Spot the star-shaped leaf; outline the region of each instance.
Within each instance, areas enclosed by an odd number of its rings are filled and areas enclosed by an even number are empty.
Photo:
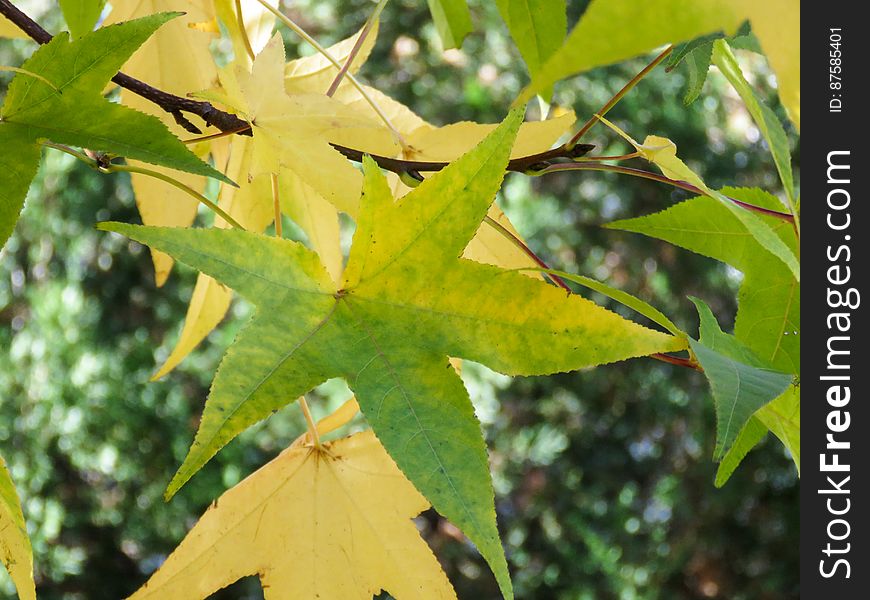
[[[104,28],[71,42],[67,33],[59,34],[35,52],[21,67],[26,71],[13,78],[0,113],[0,182],[0,245],[4,244],[11,232],[23,205],[26,192],[38,166],[41,140],[86,147],[202,175],[228,180],[194,155],[155,118],[107,101],[102,96],[102,90],[126,60],[158,27],[178,15],[164,13]]]
[[[325,444],[323,450],[309,447],[292,447],[220,497],[143,587],[131,599],[190,600],[204,598],[244,576],[259,575],[266,599],[293,598],[369,598],[384,590],[397,600],[426,598],[455,599],[455,593],[434,555],[421,537],[411,519],[429,507],[428,502],[401,473],[370,430]]]
[[[450,519],[468,535],[492,567],[506,596],[511,589],[497,528],[484,441],[465,387],[448,362],[448,356],[477,361],[505,374],[532,375],[558,372],[686,347],[684,341],[637,325],[588,301],[521,274],[459,258],[487,212],[500,185],[522,114],[516,111],[481,144],[397,202],[376,165],[367,159],[362,206],[343,285],[339,290],[314,253],[296,243],[240,231],[147,228],[115,223],[101,225],[164,251],[210,275],[254,302],[259,309],[229,350],[218,371],[193,447],[167,490],[170,496],[236,434],[331,377],[343,377],[349,384],[374,431],[404,473],[444,516]]]

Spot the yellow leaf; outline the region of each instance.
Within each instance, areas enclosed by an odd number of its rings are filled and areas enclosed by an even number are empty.
[[[284,170],[279,177],[281,209],[307,234],[310,247],[316,252],[334,281],[340,281],[343,268],[343,257],[341,252],[339,218],[338,212],[334,206],[328,202],[294,173]]]
[[[211,0],[113,0],[113,9],[106,21],[107,25],[159,12],[172,11],[184,11],[185,15],[169,22],[148,39],[124,66],[126,73],[162,90],[182,96],[190,92],[211,87],[216,78],[216,68],[209,49],[213,35],[191,28],[192,25],[215,20]],[[198,207],[197,202],[184,192],[164,182],[139,174],[132,174],[131,179],[138,209],[145,225],[184,227],[192,224]],[[189,137],[170,115],[152,103],[126,90],[121,91],[122,104],[159,117],[178,137]],[[161,287],[170,273],[174,261],[166,254],[152,251],[156,284]],[[162,171],[199,192],[205,189],[205,179],[164,168],[148,166],[154,170]],[[202,121],[194,117],[196,125],[203,125]]]
[[[685,181],[694,185],[712,197],[716,197],[715,193],[706,186],[701,178],[690,169],[676,155],[677,148],[674,142],[667,138],[654,135],[648,135],[642,144],[636,141],[628,134],[620,128],[602,116],[596,115],[599,120],[612,130],[629,142],[642,157],[658,166],[666,177],[679,181]]]
[[[275,35],[256,58],[250,73],[238,66],[231,72],[223,70],[221,81],[230,100],[241,109],[245,118],[253,124],[255,174],[262,172],[278,173],[280,166],[291,170],[303,181],[337,208],[346,212],[356,212],[362,180],[359,171],[329,145],[337,131],[343,131],[356,139],[372,140],[382,148],[396,148],[391,135],[381,124],[358,113],[332,98],[315,94],[287,95],[284,90],[284,48],[280,35]]]
[[[322,54],[318,53],[313,55],[289,61],[285,67],[285,87],[288,94],[325,93],[338,73],[338,69],[327,59]],[[365,38],[348,71],[352,74],[356,74],[363,63],[367,60],[376,41],[379,26],[376,23]],[[343,65],[347,60],[363,30],[362,29],[355,34],[327,48],[328,53]],[[339,89],[351,87],[345,77]]]
[[[19,28],[3,16],[0,14],[0,38],[22,39],[28,37]]]
[[[4,459],[0,456],[0,558],[8,571],[21,600],[36,600],[33,576],[33,566],[32,551],[18,497],[14,487]]]
[[[482,124],[470,122],[460,122],[440,127],[424,126],[409,134],[407,140],[413,151],[407,158],[414,160],[429,161],[452,161],[471,149],[495,129],[496,125]],[[568,131],[575,120],[575,114],[570,111],[552,120],[524,122],[518,134],[516,143],[511,153],[511,158],[534,154],[550,149],[559,137]]]
[[[421,537],[411,519],[430,506],[403,475],[370,430],[323,445],[325,451],[304,447],[291,448],[217,499],[162,566],[131,599],[190,600],[204,598],[244,576],[259,575],[266,600],[286,598],[310,599],[370,598],[384,589],[398,600],[455,598],[455,593],[436,559]]]
[[[773,70],[776,75],[780,98],[796,128],[800,131],[800,2],[796,0],[768,0],[761,2],[754,0],[742,0],[744,9],[749,16],[753,32],[757,36]]]
[[[242,12],[247,38],[254,53],[260,52],[270,38],[275,20],[274,14],[269,11],[260,3],[256,0],[241,0]],[[247,50],[239,26],[235,0],[214,0],[214,6],[218,17],[224,23],[229,34],[236,60],[249,64]]]
[[[404,135],[411,133],[421,127],[432,127],[428,123],[406,106],[374,88],[363,85],[365,90],[400,133]],[[354,86],[342,85],[337,91],[334,97],[348,107],[374,120],[380,118],[368,102]]]

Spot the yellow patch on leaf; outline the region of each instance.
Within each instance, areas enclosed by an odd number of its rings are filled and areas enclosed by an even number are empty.
[[[0,456],[0,559],[8,571],[21,600],[36,600],[35,587],[33,577],[33,566],[32,551],[18,497],[14,487],[4,459]]]
[[[456,598],[455,593],[434,555],[419,534],[411,519],[430,507],[428,502],[407,480],[370,430],[325,444],[323,452],[311,447],[292,447],[220,497],[204,515],[156,573],[131,599],[189,600],[206,597],[242,577],[259,574],[266,600],[285,598],[322,598],[327,599],[372,597],[384,589],[398,600]]]

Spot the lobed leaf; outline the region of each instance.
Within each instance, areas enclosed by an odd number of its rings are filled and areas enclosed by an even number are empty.
[[[456,599],[455,593],[435,556],[421,537],[412,519],[430,506],[426,500],[402,474],[370,430],[324,444],[323,450],[310,447],[291,447],[216,500],[168,559],[130,599],[192,600],[204,598],[244,576],[258,574],[266,600],[285,598],[369,598],[385,591],[398,600],[423,598]]]
[[[717,418],[717,438],[714,458],[719,461],[730,448],[741,430],[754,413],[784,392],[793,379],[792,375],[772,370],[736,338],[722,332],[712,313],[702,300],[691,298],[697,307],[701,321],[700,341],[690,340],[692,350],[703,368],[712,388]]]
[[[512,596],[506,563],[499,541],[484,441],[465,388],[448,361],[449,357],[472,359],[507,374],[546,374],[686,347],[685,341],[641,327],[578,296],[569,296],[539,280],[460,257],[481,224],[500,185],[522,114],[516,111],[477,147],[397,201],[373,161],[366,160],[364,193],[354,240],[340,290],[315,255],[300,244],[236,230],[178,230],[115,224],[101,225],[168,253],[215,278],[254,302],[258,310],[228,351],[216,375],[194,444],[167,491],[170,496],[235,435],[332,376],[347,380],[374,431],[401,469],[435,508],[467,534],[491,566],[505,596]]]
[[[694,198],[652,215],[611,223],[608,227],[641,233],[661,239],[731,265],[745,274],[738,296],[738,311],[735,323],[735,337],[748,347],[753,353],[779,371],[800,374],[800,285],[781,261],[766,253],[738,219],[715,199],[703,196]],[[777,436],[789,450],[799,471],[799,388],[792,395],[788,392],[756,413],[756,418],[767,413],[769,423],[779,423]],[[778,199],[762,190],[751,188],[726,188],[721,191],[729,196],[764,208],[781,209],[782,205]],[[794,230],[786,223],[767,218],[777,235],[792,249],[798,248]],[[720,481],[724,484],[726,469]],[[772,412],[781,402],[783,407]],[[735,456],[743,458],[738,451]],[[795,405],[798,413],[795,420]]]

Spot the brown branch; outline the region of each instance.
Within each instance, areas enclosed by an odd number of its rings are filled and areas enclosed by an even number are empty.
[[[208,124],[224,132],[242,135],[252,135],[250,126],[235,115],[218,109],[208,102],[181,97],[158,89],[119,71],[112,80],[120,86],[152,102],[171,115],[186,131],[201,135],[201,130],[185,117],[183,113],[198,115]],[[537,170],[562,161],[568,161],[584,155],[595,146],[587,144],[577,144],[570,148],[566,145],[541,153],[511,160],[507,168],[510,171],[524,172],[533,169]],[[48,43],[53,36],[8,0],[0,0],[0,13],[40,44]],[[375,155],[370,155],[382,168],[398,173],[409,173],[413,175],[418,173],[439,171],[447,166],[448,162],[432,162],[410,161]],[[351,160],[360,162],[366,153],[352,148],[333,144],[334,148]]]
[[[118,85],[152,102],[171,115],[186,130],[192,133],[201,134],[201,130],[182,113],[189,113],[199,116],[208,124],[224,131],[235,130],[244,135],[250,135],[250,130],[245,128],[246,123],[234,115],[215,108],[210,103],[177,96],[160,90],[119,71],[111,80]],[[35,41],[41,44],[45,44],[52,40],[52,35],[8,0],[0,0],[0,13],[8,19]]]

